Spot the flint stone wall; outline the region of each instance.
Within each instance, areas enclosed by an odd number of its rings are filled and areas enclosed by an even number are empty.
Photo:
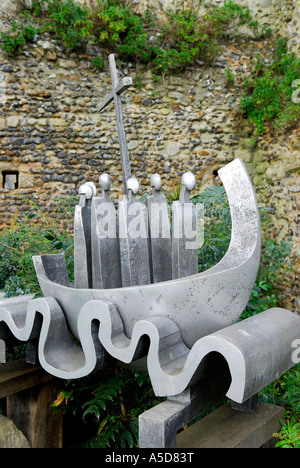
[[[187,170],[194,171],[198,181],[198,189],[213,183],[218,169],[238,156],[244,160],[255,187],[260,205],[273,209],[272,223],[268,228],[277,239],[289,236],[293,238],[293,272],[288,274],[282,288],[283,306],[299,311],[299,190],[299,139],[296,130],[288,135],[263,136],[253,146],[253,131],[249,122],[237,118],[242,82],[250,71],[254,56],[259,50],[269,61],[275,44],[264,41],[256,42],[243,35],[241,40],[225,41],[213,68],[199,62],[182,74],[168,77],[155,84],[151,70],[128,63],[123,63],[120,70],[123,76],[132,75],[134,84],[124,96],[124,115],[133,174],[139,179],[144,190],[149,189],[150,176],[156,172],[160,173],[165,187],[170,187]],[[114,111],[112,106],[99,115],[98,106],[110,89],[110,78],[107,68],[102,73],[92,67],[90,59],[102,52],[93,45],[78,53],[68,54],[49,36],[42,36],[19,56],[8,58],[1,50],[0,57],[1,112],[0,117],[0,228],[8,227],[22,211],[27,211],[30,205],[28,199],[37,203],[47,216],[53,217],[53,200],[61,196],[77,195],[79,185],[88,180],[98,183],[99,174],[109,172],[112,178],[112,193],[116,198],[122,187],[122,175]],[[259,0],[250,3],[264,21],[273,25],[285,35],[289,34],[291,48],[299,44],[299,2]],[[18,172],[17,188],[4,188],[5,173]],[[4,27],[12,20],[13,14],[1,10],[1,20]],[[228,83],[225,73],[226,68],[231,68],[235,76],[234,84]],[[63,215],[59,221],[63,227],[68,227]]]

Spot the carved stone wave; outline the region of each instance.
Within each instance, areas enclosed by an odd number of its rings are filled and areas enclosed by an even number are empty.
[[[227,361],[231,376],[231,383],[226,396],[241,403],[271,382],[293,365],[291,343],[300,336],[300,317],[284,309],[274,308],[199,339],[190,350],[183,342],[180,331],[175,322],[165,317],[154,317],[136,322],[130,339],[126,336],[121,316],[114,304],[96,300],[89,301],[82,307],[78,319],[78,326],[80,345],[76,344],[69,332],[64,313],[55,299],[49,297],[29,300],[26,310],[15,303],[9,300],[0,303],[0,331],[4,323],[19,341],[28,341],[39,336],[38,353],[40,364],[49,373],[62,379],[72,379],[86,376],[106,360],[106,353],[122,363],[130,364],[145,355],[145,337],[148,337],[147,368],[155,394],[159,396],[174,396],[184,391],[192,383],[198,382],[202,371],[201,366],[206,356],[213,352],[221,354]],[[95,321],[100,323],[95,334]]]

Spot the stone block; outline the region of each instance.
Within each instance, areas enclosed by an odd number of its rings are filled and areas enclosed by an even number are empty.
[[[167,155],[172,156],[173,156],[179,152],[180,148],[179,149],[179,144],[175,142],[169,141],[171,142],[167,142],[166,147],[166,149]]]
[[[240,158],[242,159],[244,163],[251,163],[253,160],[253,153],[248,149],[240,148],[236,150],[235,151],[235,156],[236,158]]]
[[[0,414],[0,448],[30,448],[29,442],[24,435],[15,425],[10,419]]]
[[[4,189],[10,190],[14,190],[15,188],[15,184],[13,183],[5,182],[4,185]]]
[[[20,120],[18,116],[11,116],[7,118],[7,126],[10,127],[16,128],[18,125]]]
[[[11,184],[16,184],[17,180],[17,175],[15,174],[6,174],[5,178],[5,182]]]
[[[68,125],[68,122],[67,124],[66,120],[59,118],[50,118],[49,121],[50,121],[50,125],[54,127],[64,127]]]
[[[20,179],[19,184],[20,188],[34,188],[34,178],[32,175],[26,174],[20,174]]]

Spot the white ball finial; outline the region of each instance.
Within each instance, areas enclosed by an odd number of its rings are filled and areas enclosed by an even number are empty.
[[[194,175],[191,172],[187,172],[183,174],[182,179],[182,185],[186,187],[189,191],[193,190],[196,184],[196,179]]]
[[[161,176],[159,174],[155,174],[151,176],[150,183],[151,187],[155,189],[156,191],[160,191],[162,187],[162,185]]]
[[[134,195],[138,194],[139,190],[139,183],[137,179],[135,178],[130,178],[127,180],[127,184],[126,184],[128,192],[130,189],[131,191]]]
[[[91,187],[92,189],[92,196],[96,196],[97,194],[97,188],[94,182],[87,182],[87,185]]]
[[[79,187],[79,195],[85,195],[86,199],[91,199],[94,195],[94,188],[92,185],[92,183],[85,183]]]
[[[99,178],[99,183],[101,187],[104,191],[108,191],[110,189],[111,183],[111,179],[109,174],[103,173]]]

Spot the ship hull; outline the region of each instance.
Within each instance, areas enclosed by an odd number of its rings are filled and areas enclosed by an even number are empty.
[[[180,329],[184,343],[190,348],[201,338],[236,322],[247,305],[255,282],[260,260],[260,223],[255,194],[249,177],[242,161],[237,159],[220,170],[219,174],[225,188],[229,201],[232,224],[231,240],[227,253],[219,263],[207,271],[192,276],[154,284],[113,289],[75,289],[69,285],[63,255],[44,255],[33,258],[39,282],[44,296],[55,298],[63,310],[72,333],[79,339],[78,324],[78,316],[83,306],[89,301],[96,300],[112,303],[116,306],[122,319],[126,335],[130,338],[135,325],[138,321],[156,316],[169,318],[175,322]]]

